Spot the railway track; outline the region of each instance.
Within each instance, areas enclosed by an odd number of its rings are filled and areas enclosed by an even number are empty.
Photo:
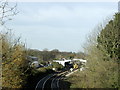
[[[63,77],[64,79],[64,77],[68,72],[69,71],[64,71],[66,72],[62,72],[57,74],[50,74],[40,80],[37,84],[35,88],[35,90],[57,90],[55,89],[60,90],[59,80],[60,81]]]

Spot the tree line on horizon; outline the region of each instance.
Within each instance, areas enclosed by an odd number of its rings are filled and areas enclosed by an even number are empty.
[[[41,51],[36,49],[29,49],[27,50],[28,56],[33,56],[38,57],[40,61],[47,61],[58,60],[64,58],[68,59],[79,58],[84,59],[86,55],[85,53],[81,52],[76,52],[78,53],[72,52],[64,52],[66,51],[62,52],[57,49],[54,49],[50,51],[46,50]]]

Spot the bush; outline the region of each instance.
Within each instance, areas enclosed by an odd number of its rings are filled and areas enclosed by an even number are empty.
[[[62,65],[57,62],[53,62],[52,64],[52,68],[55,68],[56,70],[60,70],[64,67]]]
[[[2,41],[1,46],[2,44],[2,87],[15,88],[22,88],[22,85],[23,87],[26,83],[26,77],[27,79],[25,72],[27,70],[28,66],[26,58],[25,48],[23,44],[18,40],[20,39],[17,39],[13,38],[11,32],[6,32],[8,33],[0,33],[1,38],[0,38]]]

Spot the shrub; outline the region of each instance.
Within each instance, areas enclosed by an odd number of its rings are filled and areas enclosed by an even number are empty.
[[[55,68],[56,70],[60,70],[64,67],[62,65],[57,62],[53,62],[52,64],[52,68]]]
[[[28,67],[28,65],[26,59],[25,47],[24,46],[19,40],[20,39],[15,39],[12,37],[10,32],[6,32],[8,33],[0,33],[2,42],[1,44],[2,46],[2,87],[15,88],[22,88],[23,84],[24,86],[26,82],[26,77],[25,72]]]

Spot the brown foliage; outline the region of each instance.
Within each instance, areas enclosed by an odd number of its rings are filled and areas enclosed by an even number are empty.
[[[0,34],[2,38],[1,37],[2,43],[2,87],[13,88],[21,88],[23,84],[24,85],[26,83],[25,80],[26,76],[24,74],[26,67],[27,69],[26,55],[24,46],[18,41],[19,42],[15,42],[11,41],[14,40],[11,36],[9,32],[7,33],[2,33]],[[9,38],[10,37],[12,38]]]

